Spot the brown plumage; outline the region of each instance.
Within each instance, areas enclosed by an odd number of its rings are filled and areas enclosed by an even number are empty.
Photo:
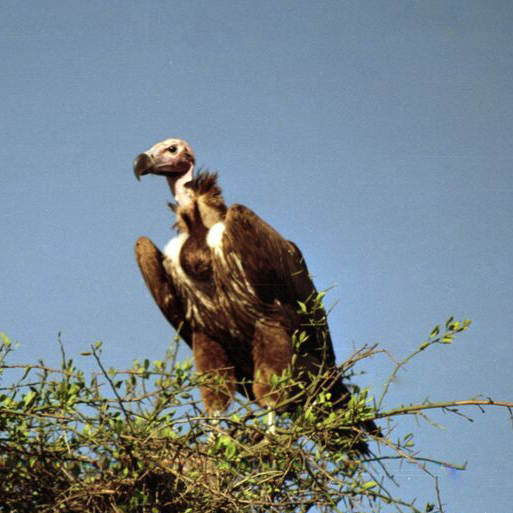
[[[292,371],[294,378],[308,382],[308,373],[315,375],[335,367],[335,357],[324,310],[301,253],[296,245],[286,239],[249,209],[241,205],[226,206],[215,173],[201,172],[193,179],[194,155],[187,143],[178,139],[169,139],[154,146],[134,160],[134,171],[137,177],[146,174],[166,175],[177,204],[172,206],[177,216],[176,226],[179,233],[166,247],[163,255],[148,239],[140,238],[136,245],[136,256],[146,283],[164,315],[192,348],[198,372],[219,374],[227,385],[221,389],[203,388],[202,395],[206,409],[211,413],[226,408],[235,390],[257,400],[261,406],[274,407],[283,398],[271,386],[272,376]],[[344,407],[351,394],[338,377],[326,384],[337,407]],[[300,331],[307,335],[300,347],[294,347],[293,339]],[[356,448],[362,452],[368,450],[365,441],[359,441]],[[377,428],[370,422],[363,427],[371,432]]]

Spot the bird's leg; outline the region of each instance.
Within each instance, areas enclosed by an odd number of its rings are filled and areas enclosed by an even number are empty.
[[[205,376],[205,382],[200,385],[201,396],[206,410],[211,417],[210,422],[212,429],[209,440],[215,439],[220,421],[221,414],[228,406],[236,390],[236,378],[234,369],[224,349],[221,344],[204,333],[196,331],[193,334],[193,354],[197,370],[199,374]]]
[[[217,437],[218,433],[218,427],[220,423],[220,419],[222,412],[223,411],[217,410],[213,410],[211,413],[210,425],[212,429],[208,437],[208,441],[211,442],[215,441]]]
[[[211,425],[215,428],[217,428],[220,423],[221,411],[219,410],[215,410],[212,412],[211,419]]]
[[[290,369],[293,353],[293,348],[290,336],[278,320],[270,319],[264,319],[256,324],[253,342],[253,355],[254,369],[253,392],[260,406],[267,408],[267,419],[268,433],[276,434],[276,409],[287,396],[287,387],[283,387],[282,379]]]
[[[276,435],[276,411],[268,406],[267,423],[268,427],[267,432],[272,435]]]

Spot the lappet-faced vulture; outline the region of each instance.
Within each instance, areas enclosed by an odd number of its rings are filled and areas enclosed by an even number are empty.
[[[272,385],[273,375],[280,376],[287,372],[296,379],[305,381],[335,367],[335,357],[324,310],[301,253],[295,244],[287,240],[249,209],[241,205],[226,206],[215,174],[201,172],[194,178],[195,156],[189,145],[181,139],[166,139],[135,158],[134,171],[137,178],[149,174],[165,176],[175,199],[178,235],[169,242],[162,253],[148,238],[140,237],[135,246],[136,257],[145,281],[161,311],[191,348],[198,372],[219,374],[224,382],[224,387],[202,387],[201,392],[206,409],[211,415],[224,410],[237,390],[271,410],[284,398]],[[344,407],[351,395],[338,375],[326,384],[337,407]],[[368,448],[362,439],[355,443],[356,450],[365,452]],[[369,431],[375,431],[374,423],[370,421],[360,426]]]

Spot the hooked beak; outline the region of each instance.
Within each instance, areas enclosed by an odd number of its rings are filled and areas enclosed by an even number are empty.
[[[134,174],[137,180],[140,181],[140,177],[147,174],[151,173],[154,167],[154,162],[152,158],[146,153],[142,153],[135,158],[133,165]]]

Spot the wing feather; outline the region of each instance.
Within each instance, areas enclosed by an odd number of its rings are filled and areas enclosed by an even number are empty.
[[[304,303],[309,314],[302,316],[300,329],[306,331],[308,338],[301,350],[321,364],[320,371],[331,369],[335,366],[335,356],[327,322],[325,310],[318,298],[318,294],[309,273],[304,259],[299,249],[294,243],[283,238],[278,232],[249,209],[241,205],[233,205],[227,211],[223,235],[223,252],[235,252],[244,270],[247,280],[262,300],[271,301],[277,299],[298,309],[298,301]],[[334,372],[333,381],[327,380],[323,387],[331,392],[335,407],[344,408],[351,396],[350,392],[343,382],[338,372]],[[370,433],[379,434],[380,431],[372,420],[363,423],[359,426]],[[366,440],[359,440],[354,448],[364,454],[369,453]]]
[[[159,308],[167,320],[172,325],[183,340],[191,347],[192,345],[192,330],[190,325],[185,316],[185,310],[181,299],[169,275],[165,270],[163,266],[163,255],[148,237],[140,237],[137,241],[134,248],[136,259],[146,284]]]
[[[235,252],[243,268],[247,279],[262,302],[269,304],[277,301],[298,311],[300,302],[304,304],[309,314],[302,316],[302,322],[309,337],[304,348],[328,367],[335,365],[335,357],[328,329],[325,310],[317,300],[318,295],[301,252],[294,243],[285,239],[273,228],[247,207],[236,204],[229,208],[226,216],[223,237],[223,252]]]

